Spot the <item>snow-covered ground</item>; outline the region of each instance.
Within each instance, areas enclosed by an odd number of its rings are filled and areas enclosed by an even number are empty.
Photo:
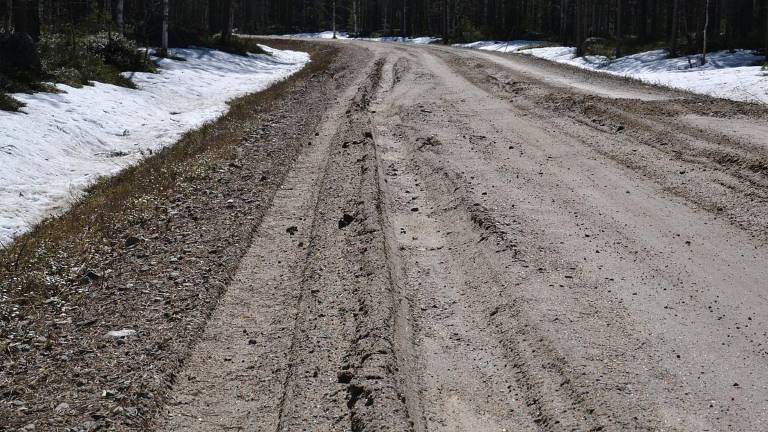
[[[375,38],[354,38],[358,40],[381,42],[395,42],[415,44],[428,44],[438,42],[442,39],[441,38],[433,37],[379,37]],[[308,33],[302,33],[283,35],[285,37],[301,39],[333,39],[333,31],[322,31],[324,32]],[[337,32],[336,37],[339,39],[350,39],[349,33],[343,32]]]
[[[323,39],[332,39],[335,34],[331,31],[322,31],[324,32],[306,33],[301,33],[286,35],[284,36],[295,38]],[[336,39],[349,39],[348,33],[344,32],[336,32]]]
[[[261,47],[272,55],[239,56],[208,49],[174,49],[171,54],[187,60],[183,61],[164,59],[159,61],[159,74],[137,73],[130,75],[139,88],[135,90],[99,83],[78,89],[62,85],[56,86],[65,93],[16,94],[12,96],[27,104],[22,113],[0,112],[0,242],[6,242],[52,212],[65,208],[82,190],[101,176],[114,174],[154,151],[177,141],[183,133],[218,117],[226,111],[228,100],[249,93],[262,90],[300,70],[309,62],[309,54]]]
[[[433,37],[405,37],[407,38],[399,37],[379,37],[377,38],[359,38],[359,40],[371,41],[378,42],[395,42],[413,44],[429,44],[438,42],[442,40],[441,38]]]
[[[453,46],[465,48],[477,49],[481,50],[502,52],[506,53],[518,51],[541,43],[541,42],[522,40],[514,40],[510,41],[480,41],[464,44],[454,44]]]
[[[646,82],[722,98],[742,101],[768,103],[768,73],[759,66],[766,58],[745,50],[711,52],[707,56],[707,63],[701,66],[700,56],[669,58],[665,50],[656,50],[632,55],[612,60],[602,56],[576,57],[576,48],[566,47],[530,48],[542,43],[534,41],[512,41],[508,42],[488,41],[481,41],[470,44],[458,45],[462,47],[503,52],[516,52],[580,67],[637,79]]]

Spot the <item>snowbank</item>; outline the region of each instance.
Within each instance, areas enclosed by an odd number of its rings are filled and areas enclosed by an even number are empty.
[[[325,32],[307,33],[301,33],[286,35],[285,36],[293,38],[297,38],[324,39],[333,39],[334,33],[331,31],[323,31]],[[348,33],[344,32],[336,32],[336,39],[349,39]]]
[[[140,89],[134,90],[100,83],[78,89],[62,85],[57,86],[63,93],[14,94],[16,98],[27,104],[22,113],[0,112],[0,242],[6,242],[51,212],[64,208],[81,191],[100,176],[114,174],[152,152],[177,141],[183,133],[225,113],[227,100],[249,93],[262,90],[300,70],[310,59],[306,53],[273,50],[262,46],[270,55],[237,56],[209,49],[174,49],[171,53],[188,61],[159,60],[159,74],[138,73],[129,75]]]
[[[464,44],[454,44],[453,46],[457,47],[475,49],[508,53],[512,52],[516,52],[526,48],[540,44],[542,42],[523,40],[515,40],[511,41],[481,41]]]
[[[396,42],[414,44],[428,44],[438,42],[442,39],[441,38],[431,37],[388,37],[366,38],[352,38],[345,32],[337,32],[337,39],[352,39],[379,42]],[[333,31],[323,31],[325,32],[307,33],[302,33],[283,35],[285,37],[300,39],[333,39]]]
[[[433,37],[380,37],[376,38],[359,38],[359,40],[371,41],[378,42],[395,42],[413,44],[430,44],[438,42],[442,40],[441,38]]]
[[[613,60],[602,56],[592,56],[576,57],[576,48],[567,47],[526,48],[528,46],[536,46],[537,42],[525,41],[498,42],[494,41],[482,41],[461,45],[462,47],[504,52],[518,52],[578,67],[637,79],[645,82],[689,91],[700,94],[741,101],[768,103],[768,73],[758,66],[765,58],[746,50],[712,52],[707,55],[707,64],[700,66],[700,56],[669,58],[666,50],[657,50],[631,55]]]

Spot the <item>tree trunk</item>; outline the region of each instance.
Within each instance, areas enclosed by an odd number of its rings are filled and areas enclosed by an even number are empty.
[[[5,30],[7,33],[11,33],[11,29],[13,25],[13,0],[7,0],[7,13],[5,26]]]
[[[679,0],[673,0],[672,25],[671,33],[670,38],[670,57],[677,57],[678,40],[679,10]]]
[[[120,35],[124,35],[124,0],[118,0],[116,7],[116,19],[117,23],[118,31]]]
[[[403,0],[402,9],[402,25],[401,34],[404,39],[407,35],[407,30],[406,28],[407,22],[406,18],[407,0]]]
[[[449,17],[448,4],[448,0],[443,0],[443,5],[442,9],[443,15],[442,19],[443,23],[443,44],[449,44],[449,34],[448,21]]]
[[[27,12],[28,7],[27,2],[29,0],[17,0],[15,3],[15,7],[16,9],[13,14],[13,27],[15,33],[25,33],[28,31],[27,26],[28,21]]]
[[[357,36],[358,32],[358,25],[357,8],[357,4],[358,0],[353,0],[352,9],[353,29],[353,30],[355,37]]]
[[[624,21],[623,12],[623,6],[624,0],[617,0],[617,31],[616,29],[617,37],[617,43],[615,53],[615,57],[621,57],[622,53],[623,35],[623,19]]]
[[[705,17],[705,21],[703,33],[703,39],[702,58],[701,63],[702,65],[706,64],[707,60],[707,51],[708,35],[710,15],[710,0],[707,0],[706,3]]]
[[[162,46],[160,54],[163,58],[168,56],[168,46],[169,42],[168,38],[169,18],[169,0],[163,0],[163,6],[162,29]]]
[[[569,41],[568,34],[567,16],[568,16],[567,10],[569,5],[569,0],[561,0],[560,5],[560,42],[567,46]]]
[[[336,18],[336,0],[333,0],[332,5],[332,21],[333,39],[337,39]]]
[[[233,32],[234,24],[234,16],[235,12],[236,0],[227,0],[226,20],[226,24],[223,32],[222,33],[222,40],[224,43],[228,43],[231,41]]]

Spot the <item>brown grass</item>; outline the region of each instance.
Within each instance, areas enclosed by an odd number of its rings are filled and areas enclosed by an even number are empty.
[[[97,182],[64,214],[44,220],[10,244],[0,248],[0,302],[4,295],[28,316],[39,302],[56,295],[55,284],[50,284],[51,276],[65,279],[70,270],[62,266],[77,261],[70,258],[92,254],[102,244],[107,244],[120,238],[120,233],[113,232],[118,220],[127,213],[140,214],[148,195],[157,198],[156,203],[172,195],[182,179],[206,171],[206,166],[189,166],[203,155],[208,162],[232,159],[247,130],[243,125],[274,109],[283,94],[294,85],[327,68],[336,55],[336,48],[293,41],[270,41],[269,46],[307,51],[312,55],[312,62],[292,77],[261,92],[245,96],[231,101],[229,111],[220,118],[184,135],[175,145],[170,146],[112,177],[104,178]],[[7,306],[0,309],[0,322],[10,319]]]

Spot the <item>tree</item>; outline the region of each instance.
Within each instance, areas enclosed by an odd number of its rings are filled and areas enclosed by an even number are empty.
[[[620,57],[622,54],[623,32],[623,8],[624,0],[617,0],[617,4],[616,25],[617,30],[616,32],[617,40],[615,54],[616,57]]]
[[[162,46],[160,54],[163,58],[168,56],[169,42],[169,37],[168,33],[169,25],[169,13],[170,7],[169,0],[163,0],[162,23]]]
[[[124,0],[117,0],[116,11],[116,19],[118,31],[122,36],[125,32],[124,23]]]
[[[401,19],[401,37],[405,38],[406,36],[407,38],[407,19],[406,21],[407,14],[406,16],[407,10],[407,0],[403,0],[402,2]]]
[[[707,49],[708,35],[710,15],[710,0],[706,0],[705,15],[705,22],[703,32],[703,39],[702,58],[701,63],[702,65],[706,64],[707,60]]]
[[[17,0],[12,4],[16,7],[11,13],[13,20],[12,25],[14,32],[21,33],[28,33],[28,0]]]
[[[13,25],[13,0],[6,0],[6,18],[4,27],[6,32],[10,33]]]
[[[673,6],[671,19],[672,25],[670,36],[670,55],[673,57],[677,56],[678,40],[679,10],[679,0],[673,0]]]
[[[226,21],[224,29],[222,33],[222,41],[225,43],[230,43],[231,39],[233,33],[235,12],[236,6],[236,0],[226,0],[226,13],[225,17]]]
[[[352,3],[352,12],[353,30],[353,34],[356,35],[358,34],[358,19],[357,6],[358,0],[353,0]]]

